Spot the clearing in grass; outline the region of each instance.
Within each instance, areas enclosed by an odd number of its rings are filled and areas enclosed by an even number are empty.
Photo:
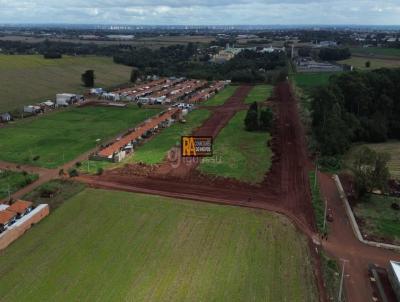
[[[6,170],[0,170],[0,199],[2,199],[24,187],[30,184],[39,178],[37,174],[30,174],[25,172]]]
[[[350,50],[352,54],[369,56],[390,57],[399,57],[400,59],[400,49],[398,48],[391,48],[371,47],[366,48],[364,47],[361,47],[357,48],[350,48]]]
[[[392,178],[400,180],[400,141],[391,141],[383,143],[363,144],[358,144],[353,146],[345,155],[343,159],[346,168],[351,168],[354,161],[356,155],[360,149],[366,146],[367,147],[378,152],[384,152],[390,154],[390,160],[387,165],[389,169]]]
[[[61,112],[54,112],[44,116],[33,119],[22,120],[0,129],[0,159],[5,161],[54,168],[72,160],[83,153],[95,148],[97,143],[104,143],[109,139],[118,134],[126,130],[135,126],[146,119],[158,113],[160,110],[152,109],[139,109],[136,107],[120,108],[100,107],[85,107],[81,108],[71,108]]]
[[[73,197],[3,252],[0,258],[0,300],[5,301],[145,301],[306,301],[312,302],[318,299],[307,241],[285,217],[263,211],[180,200],[156,196],[100,190],[86,189]]]
[[[203,104],[201,105],[214,106],[219,106],[224,104],[235,92],[239,86],[227,86],[226,88],[218,93],[214,96],[208,100],[200,104]]]
[[[400,58],[398,59],[390,59],[363,57],[350,57],[352,58],[346,60],[338,61],[338,63],[343,64],[351,65],[357,69],[364,70],[370,70],[382,68],[396,68],[400,67]],[[366,62],[370,62],[370,67],[366,68]]]
[[[292,76],[296,84],[297,85],[302,88],[306,89],[313,88],[319,86],[327,85],[329,83],[329,79],[332,75],[337,74],[341,74],[339,73],[322,72],[320,73],[297,73]]]
[[[399,198],[370,194],[362,201],[352,208],[364,237],[368,240],[378,241],[400,245],[400,211],[392,208],[393,203],[400,206],[400,198]]]
[[[273,86],[271,85],[255,85],[249,93],[246,98],[245,101],[246,104],[250,104],[254,102],[263,102],[267,100],[267,99],[271,97],[273,90]]]
[[[205,158],[199,166],[199,170],[203,173],[236,179],[242,181],[256,184],[262,182],[266,173],[269,169],[271,165],[272,150],[267,145],[270,138],[270,134],[266,132],[250,132],[245,130],[244,125],[244,120],[246,115],[246,111],[240,111],[234,116],[223,130],[218,135],[214,142],[213,151],[214,155],[212,159]]]
[[[129,79],[131,67],[115,64],[112,59],[107,57],[81,56],[75,57],[65,56],[61,59],[44,59],[43,56],[35,55],[0,55],[0,93],[1,97],[0,104],[0,112],[12,110],[31,104],[44,101],[48,99],[54,99],[56,94],[64,92],[77,93],[82,93],[88,90],[82,86],[81,75],[85,70],[94,69],[96,78],[95,81],[95,86],[105,88],[127,83]]]

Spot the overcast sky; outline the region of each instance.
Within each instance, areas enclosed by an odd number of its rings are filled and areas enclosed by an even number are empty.
[[[262,0],[106,0],[0,0],[0,23],[12,22],[19,23],[62,23],[111,24],[176,25],[180,24],[199,25],[254,24],[258,25],[277,24],[339,24],[400,25],[400,0]]]

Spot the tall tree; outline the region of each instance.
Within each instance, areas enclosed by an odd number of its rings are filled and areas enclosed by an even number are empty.
[[[247,112],[244,123],[245,123],[245,129],[248,131],[255,131],[259,129],[258,114],[258,107],[257,102],[253,102],[250,106]]]
[[[387,187],[387,183],[389,179],[390,175],[387,164],[390,159],[390,155],[386,153],[382,152],[377,152],[367,147],[363,147],[356,153],[354,162],[353,163],[353,171],[355,176],[356,182],[357,194],[361,197],[375,189],[385,191]]]
[[[260,130],[262,130],[266,131],[271,129],[273,120],[273,115],[272,110],[268,107],[260,111],[259,126]]]
[[[138,79],[140,75],[139,69],[135,68],[133,68],[130,75],[130,82],[135,83]]]
[[[94,70],[87,70],[81,75],[81,79],[85,87],[93,87],[94,85],[95,76],[94,74]]]

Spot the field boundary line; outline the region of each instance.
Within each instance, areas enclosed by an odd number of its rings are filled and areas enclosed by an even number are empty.
[[[359,241],[367,245],[379,248],[382,248],[396,251],[400,251],[400,246],[396,245],[377,242],[373,241],[365,240],[362,235],[356,220],[353,212],[349,203],[338,175],[334,174],[333,177],[334,180],[337,188],[339,192],[340,198],[343,202],[348,217],[352,228],[355,235]]]

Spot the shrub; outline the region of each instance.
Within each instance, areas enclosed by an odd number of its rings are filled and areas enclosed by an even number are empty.
[[[79,174],[77,170],[77,169],[72,168],[68,170],[68,173],[70,177],[75,177],[79,176]]]

